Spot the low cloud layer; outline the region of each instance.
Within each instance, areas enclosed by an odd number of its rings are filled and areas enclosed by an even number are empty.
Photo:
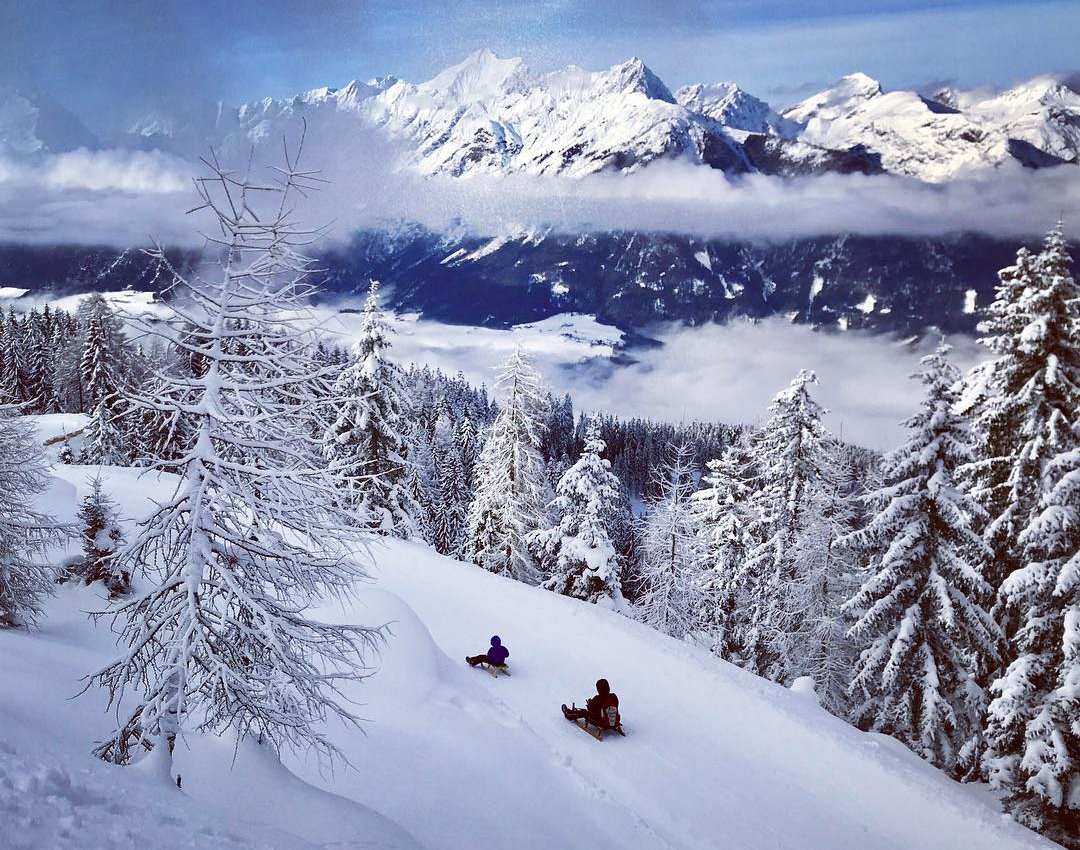
[[[891,175],[829,175],[785,180],[756,174],[730,181],[720,172],[681,162],[661,161],[633,175],[600,174],[581,179],[526,177],[427,178],[389,167],[398,154],[385,140],[364,132],[340,148],[325,140],[308,153],[307,165],[320,168],[331,183],[299,207],[299,214],[312,224],[331,223],[331,238],[345,238],[357,228],[389,226],[400,221],[418,222],[433,229],[495,236],[513,228],[544,228],[567,233],[612,229],[662,231],[711,238],[774,240],[841,233],[927,235],[973,230],[1017,240],[1041,234],[1062,214],[1072,235],[1080,234],[1080,168],[1068,166],[1031,172],[1015,164],[940,186]],[[142,245],[152,236],[171,244],[199,245],[199,221],[184,217],[194,198],[189,179],[200,172],[197,164],[159,153],[113,150],[92,153],[83,151],[43,157],[30,166],[0,161],[0,240],[42,243],[64,242]]]
[[[829,411],[826,426],[848,440],[876,450],[890,449],[903,439],[902,421],[916,411],[922,398],[922,385],[908,376],[919,368],[919,358],[938,342],[930,337],[917,344],[859,332],[823,333],[779,319],[688,328],[674,325],[652,329],[662,347],[631,351],[638,363],[618,367],[606,359],[617,333],[584,317],[562,317],[537,325],[505,330],[463,327],[415,320],[395,321],[394,356],[399,362],[435,365],[451,373],[462,371],[472,382],[491,385],[496,369],[518,344],[532,354],[549,385],[559,392],[571,392],[578,410],[613,412],[625,417],[639,416],[670,421],[702,420],[749,424],[763,419],[772,398],[803,368],[815,370],[820,380],[814,394]],[[964,371],[986,354],[970,337],[951,338],[953,362]],[[328,316],[326,326],[347,341],[359,331],[358,314]]]

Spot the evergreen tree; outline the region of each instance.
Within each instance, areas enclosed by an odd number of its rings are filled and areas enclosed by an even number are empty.
[[[698,622],[700,615],[699,579],[696,570],[700,562],[699,537],[691,498],[695,487],[690,450],[685,445],[673,448],[671,459],[657,471],[659,496],[648,506],[642,525],[642,571],[645,582],[645,591],[639,603],[643,622],[668,635],[682,639],[687,637]]]
[[[504,396],[503,404],[492,426],[477,464],[475,496],[470,506],[467,525],[466,554],[472,562],[494,573],[506,575],[531,584],[538,584],[540,577],[527,543],[528,535],[541,525],[548,491],[543,460],[540,454],[540,436],[544,402],[540,378],[520,348],[512,354],[500,371],[497,386]]]
[[[747,585],[746,561],[753,542],[750,531],[753,524],[748,504],[749,489],[744,480],[744,462],[738,447],[730,446],[722,457],[708,462],[702,488],[692,495],[692,506],[694,519],[700,538],[701,617],[698,627],[709,638],[712,652],[725,660],[736,662],[740,659],[745,630],[744,605],[753,589]]]
[[[118,522],[116,506],[110,497],[103,491],[100,476],[96,476],[91,482],[91,490],[83,500],[78,513],[81,529],[83,559],[77,571],[87,584],[100,580],[114,597],[127,592],[130,586],[130,573],[115,566],[115,555],[123,540],[123,535]]]
[[[808,501],[807,518],[796,542],[794,554],[796,582],[789,590],[792,606],[799,611],[789,667],[800,675],[812,678],[821,704],[836,716],[847,717],[849,710],[847,693],[855,661],[855,647],[846,634],[852,623],[850,616],[844,613],[843,606],[859,587],[853,553],[839,542],[855,529],[854,520],[855,512],[849,496],[843,489],[841,464],[837,458],[843,448],[834,440],[826,440],[822,446],[820,477]]]
[[[88,423],[83,434],[83,446],[79,459],[81,464],[125,466],[129,464],[131,459],[125,438],[126,434],[117,412],[118,396],[114,394],[101,397],[91,412]]]
[[[43,598],[52,593],[55,571],[45,560],[49,547],[63,540],[64,530],[50,518],[35,511],[31,506],[33,499],[47,489],[48,481],[43,454],[36,432],[28,422],[17,415],[18,409],[12,406],[0,406],[0,627],[32,625],[40,614]]]
[[[387,330],[378,305],[378,283],[372,280],[364,310],[363,326],[356,347],[356,359],[342,371],[334,386],[334,394],[339,400],[339,414],[324,436],[324,454],[335,474],[341,479],[343,487],[362,524],[379,533],[408,537],[416,533],[416,519],[420,508],[411,497],[406,486],[405,440],[402,433],[404,424],[397,369],[384,355],[388,347]]]
[[[1019,537],[1027,562],[1004,581],[1000,593],[1004,603],[1020,623],[1014,638],[1015,656],[1002,676],[991,685],[993,699],[988,710],[986,764],[991,784],[1006,791],[1006,805],[1018,821],[1068,847],[1080,847],[1080,447],[1059,454],[1047,467],[1049,489],[1040,512]]]
[[[27,336],[28,364],[28,395],[33,401],[33,411],[42,414],[51,414],[61,412],[53,385],[52,360],[49,353],[49,345],[52,332],[51,322],[39,317],[36,313],[32,313]]]
[[[460,551],[463,532],[468,509],[468,493],[458,450],[455,442],[453,428],[448,417],[445,413],[439,417],[434,430],[432,445],[433,464],[436,481],[436,498],[430,516],[432,544],[440,554],[455,555]]]
[[[599,423],[594,420],[588,424],[584,446],[580,458],[559,479],[555,499],[548,507],[555,520],[554,527],[535,531],[530,540],[537,551],[543,572],[548,576],[543,586],[547,589],[590,602],[621,608],[623,603],[620,576],[620,562],[608,528],[613,509],[619,498],[619,482],[611,472],[609,461],[602,457],[606,445],[600,436]]]
[[[983,535],[992,551],[987,578],[995,589],[1025,561],[1019,535],[1037,516],[1045,489],[1044,468],[1052,457],[1077,445],[1070,426],[1080,407],[1080,341],[1075,330],[1080,301],[1080,289],[1070,275],[1067,248],[1060,223],[1048,236],[1043,253],[1034,258],[1025,248],[1018,252],[1016,265],[1000,271],[995,300],[988,308],[989,318],[979,327],[986,335],[980,340],[996,357],[971,371],[967,400],[982,449],[978,458],[964,470],[970,491],[989,516]],[[1016,623],[1006,623],[1010,632]]]
[[[753,500],[756,542],[745,567],[752,590],[746,607],[749,624],[745,641],[745,660],[750,670],[780,683],[804,675],[797,660],[799,636],[805,632],[807,617],[813,614],[805,608],[802,591],[806,586],[805,564],[799,562],[799,542],[815,519],[812,503],[822,482],[823,446],[826,436],[821,420],[826,411],[810,396],[809,387],[818,381],[814,372],[803,369],[787,388],[779,393],[771,404],[769,420],[751,436],[751,454],[757,470]]]
[[[29,400],[22,329],[13,308],[9,308],[7,316],[3,323],[2,334],[0,341],[0,348],[3,352],[3,358],[0,362],[0,404],[14,404],[21,405]]]
[[[968,432],[954,409],[958,374],[945,358],[949,349],[945,344],[923,359],[923,371],[915,375],[927,389],[921,411],[904,423],[911,433],[908,442],[882,459],[886,484],[869,498],[878,511],[866,527],[848,538],[854,549],[868,558],[872,575],[847,605],[859,617],[849,634],[862,648],[850,688],[857,704],[853,717],[859,724],[893,736],[939,767],[954,770],[962,749],[978,731],[982,695],[973,678],[979,656],[994,656],[1000,636],[998,627],[978,602],[989,590],[978,563],[988,548],[973,528],[971,518],[979,514],[978,506],[955,486],[956,470],[971,457]]]

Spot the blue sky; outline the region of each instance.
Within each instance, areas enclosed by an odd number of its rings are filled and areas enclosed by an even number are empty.
[[[0,82],[46,91],[98,129],[148,104],[178,102],[197,96],[235,102],[388,73],[419,81],[483,46],[503,55],[522,55],[537,71],[572,63],[597,69],[637,54],[673,87],[689,82],[732,79],[780,106],[852,70],[863,70],[894,88],[952,80],[964,85],[998,85],[1043,72],[1077,70],[1076,36],[1080,34],[1080,2],[1001,2],[985,0],[715,0],[709,3],[686,0],[470,0],[442,2],[435,0],[201,0],[0,0]]]

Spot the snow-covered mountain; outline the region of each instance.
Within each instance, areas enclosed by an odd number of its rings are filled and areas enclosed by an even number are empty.
[[[1000,93],[943,90],[930,97],[911,91],[888,91],[867,75],[855,73],[781,113],[731,82],[689,85],[674,92],[637,57],[599,72],[573,67],[536,74],[519,58],[504,59],[482,49],[424,82],[414,83],[390,77],[319,88],[281,99],[265,98],[237,107],[209,103],[143,113],[109,143],[194,156],[211,144],[229,153],[281,137],[305,117],[319,138],[343,142],[378,127],[404,146],[403,165],[425,173],[457,176],[518,173],[579,176],[606,170],[632,172],[657,159],[677,157],[733,174],[755,171],[784,175],[840,171],[888,171],[937,182],[1011,162],[1042,167],[1080,161],[1080,95],[1059,78],[1041,76]],[[0,91],[0,153],[10,156],[94,146],[96,141],[69,112],[43,100]]]
[[[784,112],[783,117],[795,125],[794,138],[828,149],[848,149],[860,146],[879,155],[885,170],[939,183],[973,170],[1017,160],[1026,165],[1038,167],[1063,163],[1076,163],[1080,154],[1080,95],[1056,79],[1041,77],[990,98],[972,93],[942,92],[937,100],[908,91],[885,92],[879,82],[863,74],[851,74],[826,91],[814,95]]]
[[[513,173],[583,175],[603,170],[634,171],[659,158],[679,157],[733,174],[755,171],[781,174],[884,170],[937,182],[1012,161],[1034,167],[1076,162],[1080,156],[1080,96],[1061,80],[1042,76],[1001,93],[945,91],[931,98],[912,91],[888,91],[865,74],[853,74],[782,113],[730,82],[684,86],[675,93],[637,57],[595,73],[573,66],[550,73],[533,73],[521,59],[504,59],[482,49],[424,82],[414,83],[390,77],[313,90],[285,99],[262,99],[237,108],[207,107],[183,119],[154,112],[131,125],[128,139],[185,153],[212,142],[229,150],[276,138],[302,116],[332,138],[346,138],[365,128],[379,127],[406,146],[405,164],[427,174],[467,175]]]
[[[98,146],[98,141],[76,116],[49,98],[40,94],[23,92],[15,89],[0,87],[0,157],[20,158],[47,153],[58,153],[83,147],[92,148]]]

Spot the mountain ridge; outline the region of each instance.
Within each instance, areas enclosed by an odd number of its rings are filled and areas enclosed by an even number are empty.
[[[888,172],[936,183],[1007,165],[1039,167],[1080,163],[1080,95],[1062,78],[1044,74],[995,93],[945,89],[931,96],[914,91],[888,90],[868,75],[856,72],[781,112],[732,82],[696,83],[673,91],[640,59],[635,57],[604,70],[588,71],[575,66],[536,74],[519,58],[504,59],[483,48],[419,84],[390,76],[310,89],[285,98],[262,98],[237,106],[207,103],[185,111],[153,110],[130,122],[111,142],[124,147],[157,148],[190,157],[203,153],[207,144],[237,153],[293,130],[301,117],[318,121],[326,133],[348,135],[378,127],[407,149],[399,167],[460,178],[480,174],[557,174],[578,177],[601,171],[633,172],[660,158],[680,158],[733,175],[751,172],[785,175],[839,171]],[[0,92],[0,146],[19,129],[26,136],[26,121]],[[24,153],[89,145],[92,139],[72,129],[70,138],[57,137],[21,145]]]

